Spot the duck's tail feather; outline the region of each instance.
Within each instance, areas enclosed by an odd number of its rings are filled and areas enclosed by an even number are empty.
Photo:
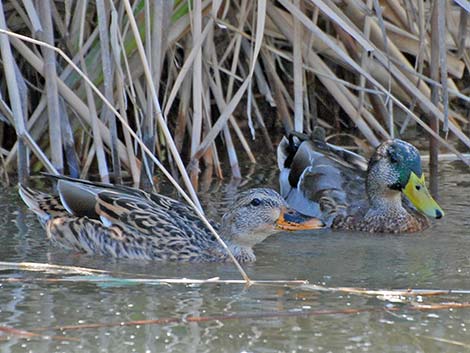
[[[47,221],[54,217],[61,216],[68,213],[59,201],[58,197],[43,193],[32,189],[24,185],[19,184],[19,194],[22,199],[27,206],[31,210],[36,214],[40,221],[43,227]]]

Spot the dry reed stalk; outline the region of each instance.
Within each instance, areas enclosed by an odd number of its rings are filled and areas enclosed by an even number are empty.
[[[133,111],[138,131],[140,127],[139,123],[139,113],[138,106],[136,103],[136,96],[129,63],[125,54],[125,45],[118,26],[118,12],[111,2],[113,14],[112,12],[111,23],[111,46],[116,64],[116,69],[115,73],[118,78],[116,81],[117,87],[118,105],[124,120],[128,125],[127,110],[127,103],[126,98],[132,102]],[[123,129],[123,133],[126,145],[126,148],[129,161],[129,168],[131,172],[134,186],[138,187],[141,176],[141,165],[139,160],[137,159],[131,136],[128,129]],[[128,84],[124,88],[124,83]]]
[[[201,139],[203,115],[202,114],[202,96],[203,92],[202,81],[202,46],[203,42],[199,38],[202,34],[202,4],[201,0],[193,0],[192,23],[192,29],[193,49],[197,50],[192,68],[192,99],[193,107],[191,141],[190,152],[192,161],[190,163],[190,173],[193,186],[197,189],[198,187],[199,163],[199,159],[194,158]]]
[[[260,128],[261,128],[263,138],[264,138],[266,145],[266,146],[270,151],[274,151],[273,143],[271,139],[271,137],[266,127],[264,120],[257,103],[256,104],[256,100],[252,100],[252,104],[255,114],[256,119]]]
[[[411,35],[410,33],[402,31],[402,30],[386,22],[387,34],[390,41],[394,43],[401,52],[412,55],[416,57],[422,57],[422,60],[429,63],[429,58],[426,41],[427,40],[426,36],[421,35],[419,37]],[[447,67],[449,75],[450,75],[456,78],[462,78],[466,65],[457,57],[446,52],[447,60],[448,63]]]
[[[73,266],[68,266],[58,265],[46,263],[24,262],[8,262],[0,261],[0,269],[6,270],[11,269],[37,272],[41,272],[59,274],[76,274],[81,275],[104,274],[109,274],[108,271],[89,268]]]
[[[365,89],[366,81],[365,77],[361,75],[359,79],[359,85],[362,89],[359,92],[358,102],[357,109],[359,114],[363,114],[364,106],[365,93],[363,89],[364,87]],[[360,57],[361,66],[363,70],[367,70],[369,60],[367,51],[363,49],[361,54],[357,54],[361,56]],[[369,15],[365,19],[364,24],[363,31],[365,39],[369,40],[370,32],[370,22],[371,20]],[[371,11],[373,3],[373,0],[368,0],[366,5],[368,10]],[[377,96],[377,102],[380,106],[381,97]],[[383,121],[385,121],[385,116],[383,116]]]
[[[106,284],[127,286],[132,285],[165,285],[169,286],[174,285],[214,285],[218,285],[222,284],[227,285],[270,286],[295,287],[304,286],[307,281],[299,280],[254,280],[247,284],[246,280],[224,280],[216,277],[205,279],[177,278],[165,278],[161,279],[143,278],[118,278],[102,275],[85,275],[74,277],[72,276],[56,278],[4,278],[0,279],[0,283],[43,283],[47,284],[70,283]]]
[[[37,279],[38,281],[65,282],[83,282],[94,283],[116,281],[120,281],[124,284],[228,284],[247,284],[242,280],[223,280],[218,277],[203,279],[173,278],[157,278],[149,277],[148,274],[141,274],[121,272],[113,272],[85,267],[67,266],[44,263],[24,262],[0,262],[0,270],[10,271],[11,269],[23,271],[40,272],[49,275],[65,276],[66,277]],[[401,299],[403,301],[419,297],[430,297],[456,295],[470,295],[470,290],[460,289],[415,289],[411,288],[403,289],[374,289],[355,287],[330,287],[314,284],[310,284],[304,280],[253,280],[249,284],[255,286],[277,285],[286,286],[294,286],[301,290],[320,292],[340,292],[357,295],[379,297],[382,299],[396,302]],[[11,278],[5,278],[6,283],[16,280]],[[19,282],[24,281],[20,277]]]
[[[241,179],[241,174],[239,166],[238,159],[233,143],[230,131],[227,125],[225,125],[222,130],[225,142],[231,170],[232,172],[232,176],[237,179]]]
[[[113,85],[114,69],[109,46],[110,40],[109,34],[108,13],[103,0],[96,0],[96,4],[100,43],[100,48],[102,68],[104,88],[104,93],[107,100],[114,106],[114,92]],[[101,120],[109,125],[111,144],[110,142],[114,181],[117,185],[122,183],[121,170],[118,147],[118,137],[116,119],[110,110],[104,105],[101,111]]]
[[[13,114],[11,110],[0,94],[0,116],[1,116],[0,120],[1,122],[9,125],[13,125],[14,123],[14,119]]]
[[[294,127],[295,131],[303,132],[304,113],[303,108],[304,101],[303,96],[303,66],[302,62],[303,40],[303,30],[302,25],[296,17],[294,20],[293,52],[294,86],[294,99],[295,103],[294,116]],[[302,12],[302,4],[301,0],[295,0],[294,5]]]
[[[444,120],[443,121],[443,132],[448,134],[449,126],[449,103],[448,80],[447,59],[446,32],[446,19],[447,15],[446,6],[446,0],[438,0],[437,4],[434,5],[439,7],[438,8],[439,13],[437,23],[438,21],[439,41],[440,45],[439,56],[439,62],[440,74],[442,89],[442,100]]]
[[[315,52],[310,50],[304,54],[305,61],[308,61],[309,65],[316,68],[316,70],[324,74],[317,77],[322,83],[335,98],[339,104],[354,122],[362,133],[373,146],[379,145],[379,141],[368,125],[363,120],[350,100],[352,96],[343,86],[332,80],[329,80],[328,77],[336,77],[334,73]],[[270,17],[277,25],[280,31],[290,40],[292,40],[293,32],[289,30],[289,25],[279,13],[274,9],[269,8],[268,11]],[[293,10],[297,15],[301,14],[298,9],[292,6],[289,2],[285,2],[289,10]],[[308,24],[315,25],[308,18],[304,18],[304,24]]]
[[[27,123],[27,129],[37,141],[42,134],[42,131],[46,131],[47,125],[45,121],[43,124],[37,123],[37,119],[40,118],[43,111],[46,107],[46,101],[43,96],[38,104],[35,109]],[[88,39],[83,48],[79,51],[79,55],[89,49],[92,42],[95,39],[98,32],[96,30]],[[7,168],[16,157],[17,146],[18,142],[15,143],[8,156],[6,162]],[[60,74],[60,80],[65,81],[71,73],[73,69],[70,65]],[[24,55],[28,56],[31,52],[29,50],[25,52],[20,50]],[[16,44],[21,44],[21,50],[26,48],[21,42]],[[72,61],[78,61],[78,55]]]
[[[7,31],[0,31],[1,32],[7,34],[11,37],[11,43],[34,68],[38,73],[44,76],[43,67],[43,61],[21,41],[29,42],[38,45],[43,46],[47,44],[37,40],[14,33]],[[92,122],[89,116],[89,110],[87,106],[78,96],[75,92],[71,89],[59,78],[57,78],[58,88],[61,95],[67,103],[73,107],[73,108],[86,123],[91,126]],[[102,121],[98,121],[99,130],[102,140],[109,146],[110,144],[110,138],[109,131]],[[119,153],[121,160],[125,166],[129,166],[129,161],[126,153],[125,152],[125,147],[121,142],[119,145]],[[51,47],[66,60],[69,59],[68,64],[77,69],[76,65],[59,49]]]
[[[123,64],[128,73],[128,63],[124,54],[122,55],[124,59],[121,62],[121,52],[123,45],[122,39],[119,33],[117,18],[117,12],[114,7],[112,11],[110,27],[111,48],[114,61],[116,63],[114,72],[116,89],[117,104],[124,120],[128,123],[126,98],[127,94],[125,85],[126,81],[126,77],[122,66]],[[134,187],[137,187],[140,179],[140,171],[135,154],[131,137],[127,129],[123,129],[123,132],[128,159],[130,164],[129,168],[132,178]],[[130,90],[133,92],[133,86],[129,81]],[[132,97],[136,94],[131,93]]]
[[[436,342],[445,343],[466,348],[467,350],[470,349],[470,344],[450,339],[443,338],[441,337],[437,337],[425,335],[419,335],[420,338],[424,338],[435,341]]]
[[[166,85],[161,85],[161,79],[163,71],[163,66],[167,49],[168,34],[171,27],[171,23],[172,13],[174,5],[174,1],[170,0],[161,0],[154,2],[152,7],[153,15],[151,38],[151,53],[150,57],[151,61],[151,68],[154,80],[157,95],[163,96],[163,105],[170,89],[172,80],[171,70],[168,70],[168,75],[166,81]],[[155,147],[161,156],[161,147],[165,145],[163,136],[157,132],[154,139],[154,149]],[[171,160],[171,153],[168,151],[171,167],[174,168],[174,164]],[[165,87],[165,92],[161,94],[161,87]],[[168,61],[171,61],[170,56],[168,56]],[[148,43],[150,40],[146,40]]]
[[[282,123],[287,135],[289,134],[294,128],[286,100],[285,96],[283,95],[282,88],[283,84],[276,72],[274,61],[272,57],[272,54],[266,51],[262,50],[261,54],[265,69],[266,74],[273,88],[274,95],[274,99],[276,103],[277,111],[276,111],[279,119]]]
[[[86,150],[88,152],[84,153],[85,157],[81,173],[79,178],[86,179],[92,164],[95,157],[96,150],[95,145],[93,142]]]
[[[224,61],[224,57],[232,53],[232,60],[229,73],[230,73],[225,97],[225,101],[229,101],[233,95],[233,91],[236,74],[236,72],[240,58],[240,53],[242,41],[242,37],[240,34],[243,30],[247,21],[248,16],[252,7],[252,3],[250,3],[246,0],[242,0],[239,13],[237,17],[238,19],[238,30],[235,34],[232,40],[233,42],[233,50],[231,46],[227,48],[221,61],[215,66],[221,67]]]
[[[264,97],[267,102],[271,107],[275,107],[275,104],[271,88],[261,67],[260,63],[257,62],[255,65],[255,74],[256,82],[258,89],[259,93]],[[251,55],[251,47],[245,37],[242,41],[242,47],[244,50],[244,52],[247,57]],[[239,67],[241,72],[242,72],[243,76],[246,76],[246,71],[241,64]],[[242,35],[246,35],[243,32]],[[257,100],[253,100],[254,103]]]
[[[416,90],[417,79],[415,75],[409,75],[408,71],[414,71],[410,64],[397,48],[388,41],[388,53],[392,56],[397,58],[408,70],[403,72],[398,69],[395,65],[391,64],[387,55],[378,48],[374,50],[373,55],[376,60],[389,70],[392,75],[395,79],[410,95],[415,97],[422,110],[426,113],[437,117],[444,122],[444,117],[439,108],[432,104],[428,98],[430,94],[429,87],[422,82],[419,85],[419,90]],[[449,126],[450,130],[465,144],[470,147],[470,139],[455,125],[452,122]],[[379,27],[375,22],[371,22],[371,38],[376,45],[381,45],[381,36]],[[349,14],[353,20],[362,19],[363,15],[359,9],[349,5],[347,8]],[[369,81],[376,86],[384,88],[374,79],[367,74]],[[356,70],[361,71],[354,63],[345,58]],[[401,102],[397,102],[396,98],[390,95],[394,102],[403,105]],[[331,42],[329,45],[333,48],[335,45]],[[413,113],[413,119],[417,119]],[[431,132],[432,130],[428,128],[427,131]]]
[[[8,152],[2,148],[2,150],[0,154],[0,160],[2,164],[2,169],[4,176],[5,185],[8,186],[10,185],[10,180],[7,169],[5,164],[5,160],[4,156],[8,154]],[[3,124],[2,124],[0,129],[3,130]],[[4,132],[2,131],[0,131],[0,132]]]
[[[33,33],[41,32],[42,30],[41,22],[38,14],[32,0],[22,0],[23,4],[27,13],[32,26],[31,31]],[[13,6],[18,5],[18,3],[14,2],[12,2]]]
[[[462,7],[460,10],[460,19],[459,23],[458,40],[458,49],[456,55],[459,58],[463,56],[465,51],[465,46],[467,37],[467,33],[468,29],[467,30],[468,16],[468,12]]]
[[[152,93],[149,82],[145,82],[145,90],[144,88],[139,80],[137,80],[136,84],[137,98],[141,101],[139,105],[144,108],[144,112],[142,122],[137,131],[144,143],[153,155],[155,151],[156,128],[154,107]],[[155,41],[152,37],[152,29],[155,19],[152,20],[151,12],[152,13],[150,1],[144,1],[144,38],[146,38],[145,42],[143,42],[145,49],[145,54],[148,59],[150,75],[154,76],[153,69],[153,62],[155,59],[153,55],[152,45]],[[143,152],[143,167],[145,172],[141,174],[140,187],[147,189],[154,188],[153,176],[154,168],[153,162]],[[157,96],[158,96],[157,84],[153,82]],[[157,150],[158,155],[161,155],[159,150]],[[140,75],[135,75],[136,77],[140,77]]]
[[[203,76],[203,84],[204,90],[201,95],[202,104],[203,110],[203,125],[202,134],[205,135],[210,128],[211,125],[210,120],[211,112],[210,89],[207,83],[207,76]],[[213,152],[214,146],[213,144],[202,157],[204,166],[205,166],[204,173],[205,177],[208,178],[213,175],[214,168],[214,163]],[[201,187],[199,177],[198,178],[198,185],[200,191]],[[205,70],[205,64],[204,67]]]
[[[25,119],[18,86],[16,74],[15,70],[10,70],[16,66],[12,53],[8,36],[4,35],[0,35],[0,52],[1,52],[10,101],[12,113],[15,119],[15,128],[19,140],[18,145],[18,176],[19,182],[27,183],[28,169],[27,157],[24,142],[26,132]],[[3,6],[3,0],[0,0],[0,29],[7,31],[7,26]]]
[[[214,45],[214,25],[208,35],[207,44],[203,47],[204,67],[204,83],[205,91],[203,96],[204,118],[205,116],[203,133],[204,137],[212,127],[212,123],[211,119],[212,115],[211,88],[209,83],[211,79],[210,71],[206,62],[210,60],[212,56],[216,57]],[[206,168],[203,173],[204,179],[202,181],[203,186],[209,183],[207,180],[215,173],[216,176],[221,179],[223,178],[223,173],[217,149],[215,143],[213,143],[206,154],[203,155]],[[212,12],[212,16],[217,16],[217,12]]]
[[[316,77],[306,70],[305,73],[306,78],[305,79],[307,86],[308,92],[305,96],[305,106],[307,114],[306,119],[306,132],[310,134],[313,128],[319,124],[318,113],[317,95],[316,90],[318,86],[316,81]],[[313,45],[315,38],[312,33],[307,31],[305,36],[306,48],[310,49]],[[311,19],[313,23],[317,24],[320,11],[316,6],[311,13]]]
[[[242,40],[242,36],[236,34],[233,38],[233,50],[226,50],[224,55],[232,54],[232,60],[230,68],[225,98],[223,98],[222,89],[219,70],[216,71],[217,92],[212,92],[216,98],[219,111],[223,111],[226,107],[226,101],[228,101],[232,98],[235,79],[236,77],[236,71],[239,65],[240,59],[240,55]],[[230,124],[234,130],[244,149],[248,157],[252,163],[256,163],[256,160],[250,148],[233,115],[229,115],[229,120]],[[242,0],[238,17],[238,28],[241,30],[245,25],[252,6],[247,0]],[[233,149],[227,153],[232,157],[231,165],[233,170],[235,170],[237,177],[241,177],[241,174],[238,168],[237,154],[235,149]],[[213,64],[218,68],[222,67],[222,63],[217,61],[216,55],[212,55]],[[231,141],[227,146],[233,148]],[[212,46],[212,52],[215,52],[215,48]],[[218,15],[213,12],[213,16]]]
[[[380,299],[397,302],[404,302],[407,300],[418,297],[433,297],[438,296],[461,295],[470,295],[470,290],[450,289],[414,289],[410,288],[406,289],[373,289],[354,287],[328,287],[317,285],[308,284],[302,286],[301,289],[313,291],[328,292],[340,292],[357,295],[379,297]]]
[[[414,68],[418,74],[423,75],[425,57],[429,60],[429,53],[426,52],[426,24],[427,22],[425,18],[424,4],[422,2],[418,4],[418,11],[417,18],[419,30],[419,40],[418,44],[419,50],[415,54],[416,56],[415,61]],[[400,129],[400,134],[404,133],[407,127],[411,117],[407,116]],[[401,39],[393,39],[393,38],[389,30],[388,34],[392,41],[397,44],[400,50],[404,50],[400,47],[400,43],[405,40]],[[416,99],[413,99],[409,106],[410,110],[414,110],[416,103]],[[410,35],[409,32],[402,31],[400,32],[404,32],[404,36]],[[418,85],[420,84],[421,78],[420,76],[418,80]],[[388,26],[392,26],[393,25],[387,22]]]
[[[208,82],[213,96],[214,97],[219,111],[224,111],[227,105],[223,95],[222,80],[218,68],[220,65],[216,64],[214,67],[214,80],[210,76],[208,67],[206,70]],[[256,163],[256,159],[249,146],[249,144],[246,140],[233,115],[230,114],[229,121],[248,157],[252,163]],[[231,150],[226,151],[230,157],[230,163],[232,167],[232,171],[235,172],[236,177],[242,177],[238,165],[238,160],[237,153],[231,141],[231,137],[229,137],[229,141],[225,147]],[[209,55],[210,55],[213,63],[217,63],[217,55],[213,46],[212,48],[211,46]],[[224,136],[229,136],[225,133],[224,131]],[[227,88],[227,94],[230,93]],[[230,78],[234,78],[231,75]]]
[[[28,147],[36,156],[41,162],[49,173],[56,174],[58,174],[54,167],[40,147],[37,144],[28,132],[26,131],[22,137],[24,138],[24,147]],[[18,156],[21,156],[20,150],[18,150]],[[19,148],[23,145],[19,144],[18,147]],[[26,150],[25,153],[26,155]]]
[[[403,108],[408,111],[406,107],[405,108],[401,102],[396,103],[398,102],[395,101],[397,99],[393,97],[392,100],[393,98],[396,104],[397,104],[402,108]],[[447,147],[451,149],[457,153],[458,155],[458,152],[450,146],[447,143]],[[428,132],[430,130],[426,125],[425,128]],[[415,116],[412,117],[416,120],[419,119]],[[457,131],[456,134],[459,135],[459,131]],[[420,121],[421,125],[425,125],[421,122]],[[461,133],[459,137],[462,137],[462,135]],[[331,46],[331,43],[330,44]],[[465,137],[464,138],[465,140]]]
[[[363,37],[363,35],[352,23],[346,16],[344,16],[342,11],[340,11],[334,3],[328,0],[328,4],[322,0],[310,0],[322,13],[328,17],[335,23],[339,26],[347,33],[352,36],[357,43],[362,46],[364,50],[371,53],[374,49],[369,40]],[[287,5],[291,8],[292,3],[286,1],[283,3],[283,7]]]
[[[304,15],[297,10],[288,0],[281,0],[281,2],[293,15],[298,17],[307,28],[317,35],[319,39],[340,55],[342,59],[358,72],[366,77],[368,81],[389,97],[396,104],[402,109],[409,113],[412,118],[429,133],[439,139],[440,142],[445,143],[448,148],[461,157],[461,153],[457,151],[454,147],[448,144],[445,140],[440,137],[414,114],[401,102],[387,91],[379,82],[366,72],[349,57],[344,53],[342,49],[329,38]],[[432,104],[419,90],[417,91],[405,75],[390,63],[386,55],[376,47],[372,55],[383,65],[389,68],[392,74],[398,82],[400,82],[409,93],[414,95],[424,111],[438,117],[443,120],[443,116],[439,109]],[[470,141],[466,135],[462,133],[460,129],[451,122],[449,128],[461,141],[468,145]],[[377,33],[380,30],[375,27],[373,22],[371,28],[374,34],[374,27]],[[470,163],[463,159],[464,163]],[[351,9],[350,5],[347,9]]]
[[[103,143],[99,130],[98,120],[99,120],[93,95],[92,91],[89,85],[84,82],[86,94],[89,113],[93,134],[95,149],[95,153],[97,160],[100,177],[102,182],[108,183],[110,182],[109,175]],[[82,70],[85,76],[88,76],[88,72],[86,63],[83,54],[80,59]],[[80,33],[78,42],[80,47],[82,46],[84,35],[84,24],[82,21],[82,25],[80,28]],[[85,11],[87,7],[83,7],[83,11]],[[84,17],[84,12],[82,17]]]
[[[91,121],[92,125],[93,137],[95,149],[96,158],[97,158],[99,174],[102,182],[109,183],[110,181],[109,173],[106,160],[103,143],[99,130],[98,120],[99,120],[97,113],[92,91],[87,84],[85,88],[87,96],[87,101],[89,108],[89,114]],[[87,71],[86,64],[83,59],[81,64],[83,72],[87,75]]]
[[[262,41],[266,16],[266,0],[260,0],[257,4],[256,30],[255,31],[255,44],[249,72],[245,80],[241,85],[231,100],[230,100],[209,132],[204,138],[199,147],[197,152],[194,156],[194,159],[198,159],[204,154],[206,150],[212,143],[215,138],[226,124],[234,110],[242,98],[250,83],[253,76],[257,58],[261,48]]]
[[[97,283],[101,282],[120,281],[125,284],[158,284],[226,284],[261,285],[270,285],[293,286],[307,285],[309,281],[301,280],[251,280],[247,282],[245,279],[241,280],[233,280],[235,279],[226,280],[216,277],[205,279],[175,278],[157,278],[149,277],[148,274],[141,274],[122,272],[113,272],[85,267],[69,266],[51,264],[45,263],[23,262],[6,262],[0,261],[0,270],[15,270],[35,272],[39,272],[50,275],[59,275],[68,277],[54,278],[44,278],[44,281],[59,282],[80,282]],[[13,279],[6,279],[7,283],[15,280]],[[40,278],[35,280],[41,281]]]
[[[223,133],[230,165],[232,171],[232,175],[236,178],[241,178],[241,173],[239,167],[238,159],[236,151],[233,144],[230,132],[227,125],[224,129]],[[222,90],[222,86],[219,72],[216,69],[214,73],[216,83],[208,74],[209,85],[211,89],[213,97],[215,98],[219,111],[224,111],[226,104],[224,100]],[[216,55],[214,50],[212,50],[213,60],[216,60],[215,55]]]
[[[184,182],[187,188],[192,200],[191,204],[197,208],[198,213],[202,214],[202,209],[194,189],[187,174],[180,156],[177,150],[170,132],[163,118],[158,98],[155,91],[150,72],[148,63],[138,29],[136,21],[133,15],[132,9],[128,0],[124,0],[124,4],[133,33],[136,40],[139,54],[143,64],[146,80],[151,92],[152,99],[156,113],[158,123],[165,136],[166,141],[175,160]],[[147,153],[152,157],[151,151],[147,149]]]
[[[167,47],[168,35],[172,13],[174,5],[174,0],[156,0],[153,5],[153,16],[154,20],[152,30],[152,56],[151,54],[152,62],[152,68],[157,94],[160,90],[160,81],[162,76],[163,64]]]
[[[49,131],[50,146],[54,146],[51,150],[51,161],[58,173],[62,174],[64,170],[62,134],[61,127],[63,125],[60,113],[58,91],[56,77],[57,77],[55,51],[46,47],[41,47],[44,58],[44,68],[47,104],[47,109],[49,121],[48,127]],[[42,4],[39,8],[39,14],[43,27],[43,31],[41,35],[43,41],[52,46],[54,45],[54,37],[51,10],[51,5],[50,0],[44,0]]]
[[[209,19],[203,31],[199,37],[195,47],[192,48],[189,54],[180,70],[178,75],[174,82],[173,87],[170,93],[164,109],[163,115],[167,117],[174,101],[187,74],[190,70],[196,56],[198,52],[201,47],[202,43],[206,38],[211,28],[213,21],[212,19]]]
[[[207,151],[211,153],[210,154],[206,163],[211,167],[204,171],[204,174],[208,180],[206,184],[210,184],[213,174],[212,170],[208,170],[213,166],[215,169],[215,174],[219,179],[223,179],[223,173],[222,168],[217,150],[215,142],[213,143],[210,149]],[[212,122],[210,120],[210,112],[206,111],[205,118],[206,116],[204,135],[208,132],[212,126]],[[210,93],[208,90],[204,98],[205,100],[205,106],[208,110],[210,106]]]
[[[245,151],[246,155],[250,161],[252,163],[256,163],[256,159],[254,154],[251,150],[250,146],[248,142],[244,136],[242,131],[237,121],[234,116],[230,116],[229,121],[230,125],[233,129],[242,146]]]
[[[443,15],[441,12],[440,0],[434,2],[431,20],[431,42],[430,77],[437,82],[440,77],[439,65],[440,57],[440,51],[444,50],[443,45],[440,41],[442,40],[440,28],[441,24],[438,18]],[[429,183],[431,192],[434,197],[438,197],[438,168],[439,160],[438,162],[439,146],[438,142],[435,138],[431,137],[429,141],[429,155],[430,179]],[[439,88],[435,86],[431,86],[431,102],[437,106],[439,103]],[[430,127],[437,133],[439,133],[439,120],[434,117],[430,117]]]
[[[251,116],[253,111],[254,111],[257,123],[262,132],[263,139],[265,140],[266,144],[265,146],[271,151],[274,151],[273,143],[270,136],[269,132],[267,130],[263,117],[257,104],[255,99],[252,98],[253,94],[250,86],[249,94],[247,102],[247,114],[249,121],[249,126],[253,141],[255,138],[255,130],[253,125]],[[259,64],[257,64],[255,68],[255,75],[257,82],[258,88],[265,85],[264,91],[264,95],[269,103],[275,106],[274,100],[272,96],[266,80],[262,72]],[[246,71],[243,66],[239,63],[239,69],[243,76],[246,76]],[[242,46],[247,53],[248,51],[246,40],[242,41]]]
[[[176,126],[174,136],[175,134],[175,143],[177,147],[178,152],[182,153],[181,152],[183,148],[183,144],[184,138],[186,131],[187,115],[189,104],[189,100],[191,89],[191,83],[189,79],[184,80],[180,90],[180,98],[177,117],[176,122]]]
[[[80,167],[77,154],[75,148],[75,140],[69,118],[67,110],[63,104],[63,100],[59,99],[59,113],[61,117],[61,128],[63,145],[64,151],[69,173],[68,174],[72,177],[79,177],[80,171]]]
[[[40,100],[36,108],[30,117],[26,124],[27,131],[30,131],[33,138],[37,139],[36,133],[37,129],[34,129],[35,125],[42,125],[36,122],[40,120],[42,113],[46,107],[46,99],[44,95],[43,95]],[[17,140],[11,149],[5,161],[5,166],[7,170],[11,169],[11,163],[17,158],[17,154],[18,146],[19,141]],[[39,135],[47,128],[46,124],[44,123],[41,130],[43,131],[39,131]]]
[[[0,326],[0,330],[6,337],[2,335],[0,340],[3,341],[8,340],[8,336],[13,336],[16,338],[21,338],[29,340],[38,339],[49,340],[71,342],[80,342],[80,339],[71,337],[57,336],[43,335],[25,330],[18,329],[7,326]]]

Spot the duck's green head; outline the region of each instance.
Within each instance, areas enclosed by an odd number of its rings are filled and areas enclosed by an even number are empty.
[[[424,175],[422,171],[420,155],[417,149],[409,143],[398,139],[387,141],[378,146],[369,163],[367,181],[367,188],[370,199],[379,194],[382,195],[390,194],[395,191],[399,191],[404,193],[417,209],[430,217],[436,218],[440,218],[445,214],[437,203],[431,196],[426,186]]]

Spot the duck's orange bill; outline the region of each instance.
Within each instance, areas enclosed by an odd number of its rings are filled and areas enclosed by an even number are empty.
[[[284,209],[281,213],[276,223],[276,228],[280,230],[291,231],[301,230],[318,229],[323,228],[325,225],[321,220],[303,215],[300,213],[292,209]]]

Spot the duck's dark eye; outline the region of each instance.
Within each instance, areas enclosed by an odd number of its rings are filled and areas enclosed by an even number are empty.
[[[251,205],[257,207],[255,206],[259,206],[261,204],[261,200],[257,198],[256,198],[251,201]]]
[[[421,186],[420,185],[416,185],[415,188],[418,192],[421,188]]]
[[[394,164],[398,162],[398,160],[394,154],[390,153],[389,156],[390,161],[393,165]]]

